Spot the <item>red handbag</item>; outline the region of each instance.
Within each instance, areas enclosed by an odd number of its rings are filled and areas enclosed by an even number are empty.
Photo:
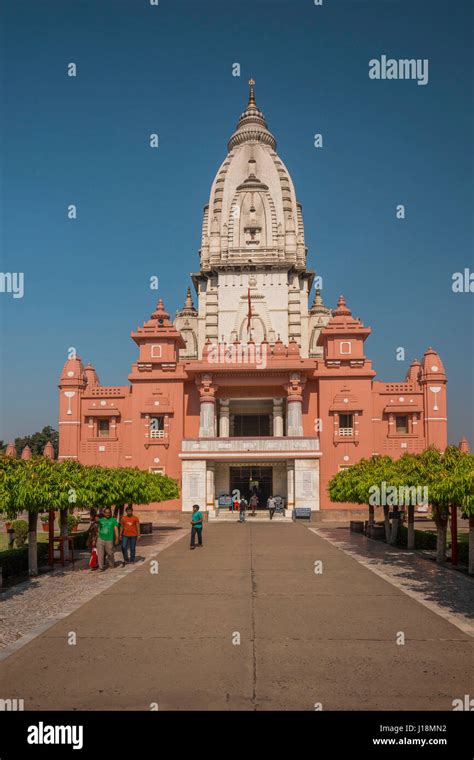
[[[98,555],[95,546],[92,550],[90,559],[89,564],[89,568],[93,568],[97,567],[98,563]]]

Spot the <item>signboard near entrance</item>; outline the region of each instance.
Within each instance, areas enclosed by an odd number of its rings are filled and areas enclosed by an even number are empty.
[[[230,495],[228,494],[221,494],[218,498],[218,507],[221,508],[227,508],[232,506],[232,499]]]

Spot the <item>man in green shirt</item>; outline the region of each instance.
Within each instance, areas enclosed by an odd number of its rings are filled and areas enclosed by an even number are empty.
[[[202,537],[203,517],[198,504],[193,505],[193,510],[191,522],[191,538],[190,549],[195,549],[195,538],[197,533],[198,539],[198,546],[202,548]]]
[[[107,557],[111,568],[115,568],[114,551],[114,543],[118,543],[119,532],[118,534],[119,525],[118,521],[111,516],[111,508],[107,506],[104,510],[104,516],[99,519],[99,528],[96,548],[97,548],[99,567],[99,571],[105,571],[105,557]]]

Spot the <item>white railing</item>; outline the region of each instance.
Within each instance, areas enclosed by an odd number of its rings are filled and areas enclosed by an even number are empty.
[[[150,431],[150,437],[153,438],[163,438],[167,435],[166,434],[164,430],[160,430],[152,429]]]
[[[350,427],[346,428],[339,428],[337,432],[337,435],[345,437],[352,437],[354,434],[354,428]]]

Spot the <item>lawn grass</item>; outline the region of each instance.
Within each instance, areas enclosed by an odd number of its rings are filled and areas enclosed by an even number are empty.
[[[8,535],[6,531],[2,531],[4,532],[0,532],[0,551],[7,550],[9,548],[8,543]],[[48,533],[43,531],[38,531],[37,538],[38,542],[48,542]],[[54,535],[60,535],[57,531]]]

